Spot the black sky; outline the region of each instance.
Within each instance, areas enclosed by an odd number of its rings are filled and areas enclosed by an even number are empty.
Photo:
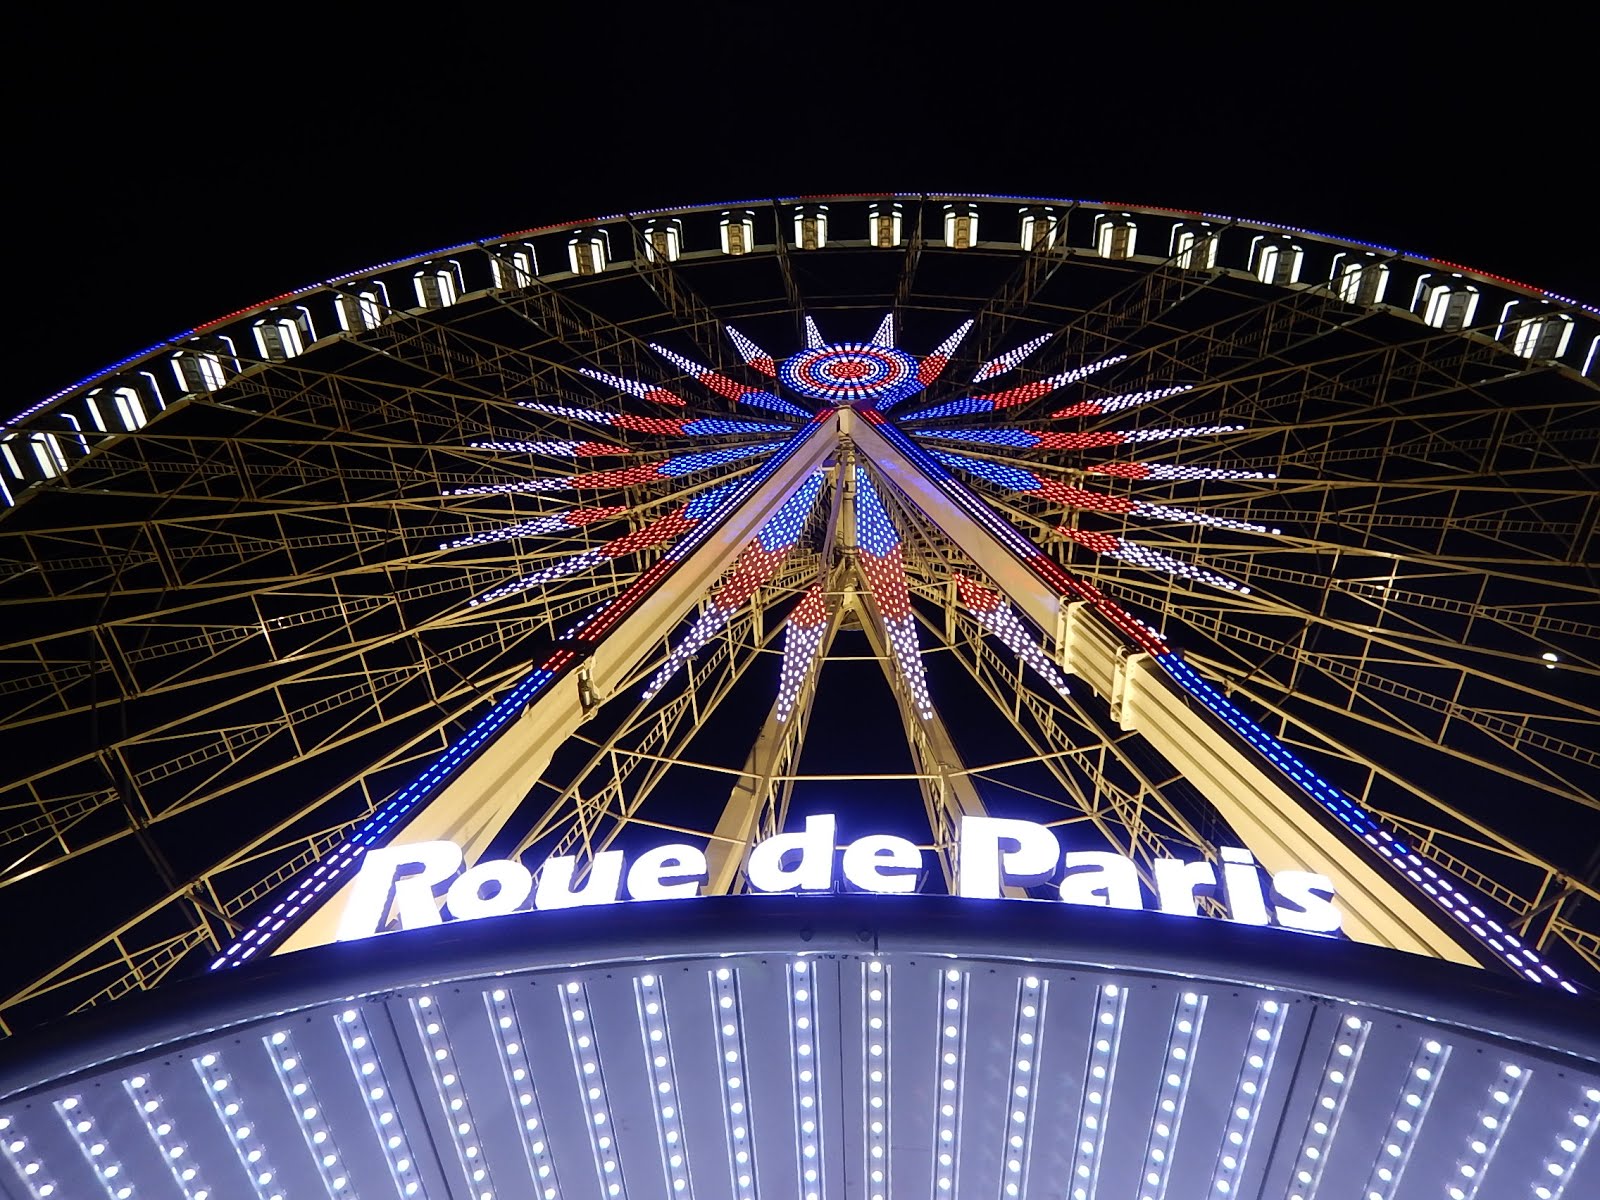
[[[1345,14],[1309,22],[1301,11],[1219,21],[1216,9],[1171,14],[983,4],[959,27],[931,7],[705,5],[685,10],[574,6],[517,19],[467,6],[324,8],[309,6],[108,15],[39,5],[12,26],[10,153],[13,295],[27,297],[14,321],[10,410],[130,352],[217,315],[348,269],[476,237],[603,212],[783,194],[891,189],[1036,194],[1163,204],[1257,217],[1410,248],[1590,299],[1598,293],[1590,184],[1596,136],[1578,11],[1472,35],[1461,12],[1437,23]]]

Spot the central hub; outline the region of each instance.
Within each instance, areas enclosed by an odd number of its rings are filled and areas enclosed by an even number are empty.
[[[886,407],[924,389],[918,362],[912,355],[893,347],[873,343],[841,342],[807,348],[780,363],[777,368],[779,380],[800,395],[839,406]]]

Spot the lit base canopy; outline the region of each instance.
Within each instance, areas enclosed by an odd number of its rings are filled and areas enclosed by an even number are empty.
[[[715,897],[465,922],[276,958],[92,1013],[8,1050],[0,1065],[1,1176],[15,1195],[169,1197],[515,1196],[878,1197],[998,1196],[1348,1198],[1587,1196],[1600,1191],[1600,1159],[1585,1156],[1600,1116],[1600,1016],[1592,1002],[1439,962],[1303,935],[1146,913],[949,897]]]

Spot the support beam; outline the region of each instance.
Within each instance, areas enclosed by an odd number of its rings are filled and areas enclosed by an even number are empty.
[[[860,421],[851,429],[858,451],[955,542],[1047,636],[1054,636],[1062,665],[1090,685],[1123,727],[1139,733],[1203,794],[1269,871],[1299,869],[1320,872],[1332,880],[1346,916],[1346,931],[1356,940],[1474,965],[1479,961],[1449,925],[1394,879],[1393,871],[1324,818],[1266,760],[1217,731],[1149,655],[1128,655],[1124,641],[1084,605],[1072,605],[1002,537],[960,502],[966,489],[955,480],[937,481],[920,467],[903,435]]]
[[[657,586],[631,607],[597,646],[581,670],[560,677],[540,694],[403,826],[408,840],[449,840],[461,845],[468,865],[475,862],[543,773],[556,750],[577,730],[593,707],[613,694],[633,669],[733,563],[740,550],[814,469],[820,467],[834,445],[834,420],[814,424],[797,436],[799,443],[671,573],[671,586]],[[274,952],[283,953],[332,941],[351,883],[337,888]]]

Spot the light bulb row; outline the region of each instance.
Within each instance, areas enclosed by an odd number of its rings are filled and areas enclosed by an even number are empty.
[[[581,1091],[596,1175],[601,1194],[614,1199],[625,1195],[622,1169],[615,1145],[615,1130],[603,1072],[601,1068],[587,989],[583,982],[569,981],[559,990],[560,1002],[578,1084]]]
[[[1068,1183],[1072,1200],[1094,1200],[1105,1146],[1105,1124],[1115,1078],[1127,999],[1126,988],[1109,983],[1098,987],[1087,1059],[1077,1141],[1074,1145]]]
[[[445,1016],[436,997],[425,995],[411,999],[410,1005],[415,1025],[425,1053],[443,1119],[448,1128],[470,1195],[475,1200],[494,1200],[495,1193],[489,1166],[480,1144],[478,1132],[445,1023]],[[513,1048],[520,1055],[520,1044]]]
[[[790,1050],[796,1138],[796,1150],[802,1200],[820,1200],[824,1189],[821,1091],[818,1076],[821,1056],[817,1050],[818,1025],[817,980],[813,961],[799,957],[789,964],[787,971]]]
[[[737,971],[724,965],[709,972],[712,1018],[715,1024],[724,1128],[735,1200],[756,1200],[756,1146],[750,1131],[751,1116],[744,1070],[745,1044]]]
[[[537,1195],[544,1200],[557,1200],[559,1184],[546,1140],[547,1135],[537,1090],[524,1048],[526,1044],[518,1014],[508,988],[496,987],[484,993],[487,1014],[531,1179]]]
[[[1230,1198],[1238,1192],[1262,1107],[1265,1090],[1290,1007],[1278,999],[1264,999],[1257,1003],[1240,1070],[1231,1100],[1215,1167],[1211,1178],[1210,1195]]]
[[[364,1013],[358,1008],[347,1008],[334,1020],[352,1073],[397,1191],[403,1198],[423,1194],[417,1162],[397,1109],[391,1084],[378,1057]],[[425,1011],[432,1007],[431,998],[424,996],[416,1002]]]
[[[1142,1175],[1137,1195],[1140,1200],[1165,1200],[1173,1165],[1173,1150],[1181,1129],[1194,1070],[1197,1049],[1209,997],[1191,990],[1178,994],[1161,1067],[1162,1077],[1157,1093],[1155,1110],[1145,1147]],[[1085,1119],[1102,1120],[1104,1113],[1086,1114]],[[1103,1011],[1097,1019],[1103,1024],[1109,1024]]]
[[[685,1197],[690,1196],[690,1179],[683,1125],[680,1113],[680,1093],[660,976],[646,973],[635,980],[635,996],[660,1145],[662,1164],[668,1196]],[[732,1084],[736,1090],[742,1088],[742,1054],[737,1051],[724,1051],[724,1066],[733,1069]],[[727,1061],[726,1055],[731,1053],[734,1059]]]
[[[1371,1022],[1351,1014],[1344,1018],[1324,1063],[1316,1097],[1309,1115],[1292,1170],[1293,1182],[1289,1200],[1315,1200],[1325,1170],[1329,1152],[1346,1109],[1355,1076],[1371,1031]]]
[[[1438,1089],[1452,1048],[1434,1038],[1425,1038],[1419,1044],[1410,1061],[1399,1098],[1361,1195],[1361,1200],[1393,1200],[1409,1161],[1410,1156]]]
[[[236,1153],[257,1200],[285,1200],[277,1173],[267,1156],[265,1143],[244,1107],[244,1099],[218,1052],[208,1052],[193,1060],[193,1064],[218,1119]]]

